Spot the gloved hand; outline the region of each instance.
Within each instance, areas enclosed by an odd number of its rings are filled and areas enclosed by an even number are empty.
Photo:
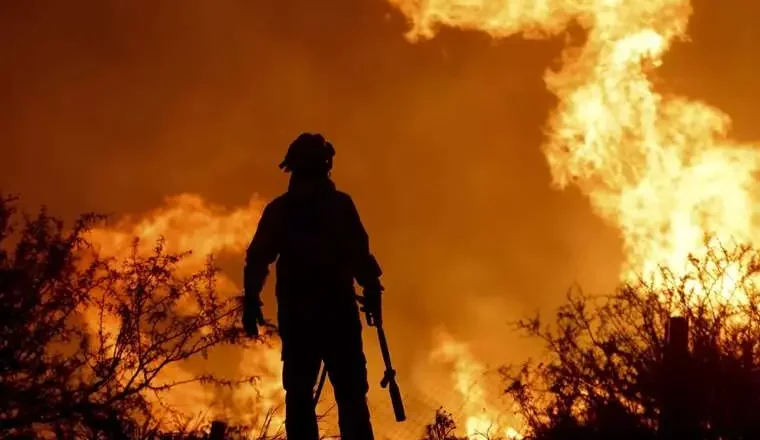
[[[383,288],[379,283],[377,285],[365,287],[363,290],[363,297],[358,298],[361,308],[360,310],[365,313],[368,325],[375,326],[382,323],[382,303],[381,299]]]
[[[244,301],[243,312],[243,327],[247,335],[254,338],[259,336],[258,326],[266,323],[263,316],[262,307],[263,303],[258,299],[250,299],[246,298]]]

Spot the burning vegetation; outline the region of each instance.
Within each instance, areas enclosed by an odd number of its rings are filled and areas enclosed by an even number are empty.
[[[547,120],[544,150],[556,187],[577,186],[601,217],[621,231],[626,259],[619,289],[607,297],[590,297],[575,289],[549,326],[538,318],[521,321],[517,328],[545,344],[545,357],[500,370],[500,386],[484,386],[481,379],[489,370],[474,357],[466,344],[440,332],[431,357],[449,367],[459,407],[424,415],[434,422],[406,435],[432,440],[477,439],[655,438],[662,431],[707,439],[760,438],[760,418],[751,410],[760,404],[760,360],[756,348],[760,305],[756,285],[760,259],[756,251],[760,149],[730,139],[730,117],[706,103],[658,90],[652,80],[672,44],[686,39],[691,7],[689,0],[612,1],[608,0],[505,1],[483,0],[390,0],[410,21],[409,41],[420,44],[444,27],[483,32],[495,38],[518,36],[533,39],[568,38],[559,66],[546,72],[545,84],[559,102]],[[258,199],[232,210],[210,205],[198,196],[186,194],[167,199],[166,205],[137,219],[125,219],[108,227],[100,216],[85,216],[69,229],[43,211],[36,217],[14,222],[14,200],[0,200],[0,298],[2,305],[0,356],[0,437],[123,438],[199,435],[219,418],[248,438],[282,438],[282,401],[279,352],[276,334],[255,342],[243,338],[239,324],[239,287],[208,255],[241,257],[255,229],[264,202]],[[681,346],[666,330],[673,321],[688,323]],[[512,406],[493,406],[487,396],[507,394]]]
[[[46,213],[14,223],[12,200],[4,198],[1,213],[0,292],[4,305],[1,387],[6,398],[0,412],[5,437],[114,438],[194,438],[205,436],[212,420],[221,419],[229,424],[228,437],[282,439],[282,399],[276,337],[255,344],[241,338],[238,297],[217,287],[224,278],[210,260],[193,267],[192,258],[170,253],[162,239],[143,249],[137,240],[122,257],[108,257],[91,237],[105,233],[95,226],[100,217],[86,215],[69,231]],[[757,355],[760,296],[755,286],[760,266],[760,255],[750,246],[721,247],[710,245],[705,258],[691,258],[688,272],[677,274],[662,265],[659,277],[625,284],[607,297],[590,297],[574,290],[549,326],[536,317],[517,325],[525,334],[545,343],[544,357],[498,371],[504,386],[491,390],[483,384],[488,369],[473,357],[467,345],[440,331],[432,358],[450,367],[453,387],[465,403],[456,413],[465,416],[459,429],[453,416],[441,408],[428,428],[418,427],[421,438],[433,440],[482,439],[655,438],[664,425],[690,431],[697,438],[754,438],[760,431],[760,420],[753,411],[760,393],[760,359]],[[231,372],[203,360],[221,355],[230,343],[243,355]],[[689,327],[679,340],[666,331],[673,316],[680,316]],[[505,392],[513,404],[509,410],[489,404],[488,394]],[[720,282],[728,276],[732,281],[731,298]],[[330,416],[325,417],[325,434],[330,433]]]

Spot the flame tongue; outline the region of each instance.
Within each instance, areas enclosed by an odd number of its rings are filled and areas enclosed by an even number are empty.
[[[623,278],[637,273],[647,277],[656,276],[658,266],[664,264],[676,274],[684,274],[689,254],[702,254],[706,249],[704,237],[709,234],[722,241],[733,240],[752,243],[759,233],[753,220],[758,208],[755,194],[760,194],[754,175],[760,166],[760,154],[751,146],[731,141],[727,136],[731,120],[728,116],[704,103],[680,97],[665,96],[655,90],[648,74],[661,63],[662,57],[676,39],[684,38],[692,8],[689,0],[648,0],[636,1],[610,0],[539,1],[473,0],[390,0],[412,23],[409,39],[432,38],[438,25],[483,31],[497,38],[520,33],[528,38],[558,35],[574,20],[588,31],[583,46],[565,49],[562,68],[545,74],[546,85],[559,99],[559,104],[549,117],[547,139],[543,147],[556,185],[560,187],[575,184],[586,194],[596,212],[621,230],[627,260]]]
[[[467,344],[457,341],[445,332],[438,332],[438,344],[432,354],[432,359],[450,364],[455,385],[455,389],[463,400],[462,411],[466,417],[465,431],[468,439],[472,440],[486,438],[490,438],[495,435],[503,434],[503,438],[511,440],[518,440],[523,437],[512,426],[504,426],[499,416],[500,408],[495,408],[488,404],[486,393],[483,383],[486,373],[485,367],[475,360]]]
[[[251,199],[248,205],[232,209],[226,209],[208,202],[198,195],[186,193],[165,198],[165,205],[141,216],[138,221],[126,217],[110,228],[92,230],[92,240],[105,255],[123,257],[131,253],[130,245],[135,236],[141,239],[139,251],[150,253],[159,238],[165,238],[170,253],[191,251],[194,253],[182,261],[183,266],[192,271],[202,267],[208,255],[220,253],[242,254],[250,241],[264,206],[264,201],[255,197]]]

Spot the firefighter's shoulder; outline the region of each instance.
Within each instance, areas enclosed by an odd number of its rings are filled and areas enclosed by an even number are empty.
[[[353,205],[354,203],[352,198],[348,193],[338,190],[335,191],[335,196],[340,203],[350,204]]]
[[[356,208],[352,197],[348,193],[336,190],[334,193],[334,198],[335,202],[333,206],[342,212],[348,212],[356,210]]]
[[[266,204],[262,213],[264,215],[279,216],[283,212],[286,201],[286,197],[287,193],[278,196],[273,199]]]

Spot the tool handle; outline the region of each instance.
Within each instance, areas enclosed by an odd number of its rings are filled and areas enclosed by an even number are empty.
[[[321,366],[321,371],[316,391],[313,398],[315,407],[319,402],[320,396],[326,380],[327,376],[327,369],[323,362]]]
[[[377,329],[378,337],[380,348],[386,370],[392,370],[392,365],[390,353],[388,346],[387,339],[383,328],[381,325],[376,327]]]
[[[402,422],[406,420],[405,410],[399,387],[398,386],[395,380],[391,380],[389,384],[389,392],[394,412],[395,418],[397,422]]]
[[[401,422],[406,420],[406,415],[400,390],[396,380],[396,373],[392,366],[389,350],[385,333],[381,325],[377,325],[377,331],[382,355],[386,368],[383,379],[380,384],[382,388],[388,387],[396,421]]]

